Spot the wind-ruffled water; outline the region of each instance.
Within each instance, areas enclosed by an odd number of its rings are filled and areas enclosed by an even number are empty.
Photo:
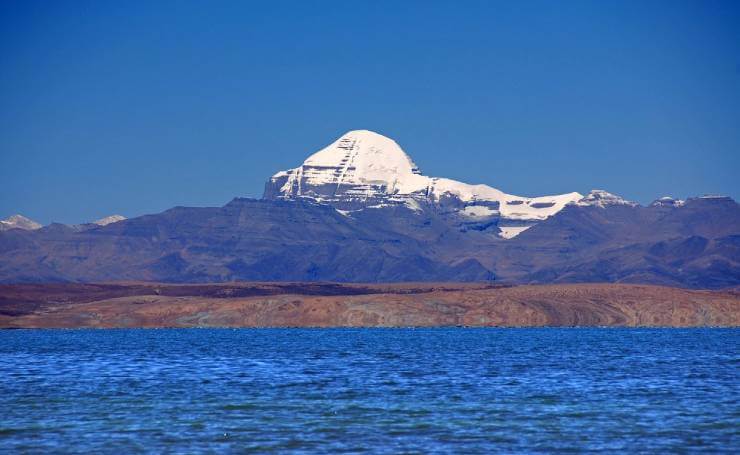
[[[229,451],[320,452],[334,451],[487,453],[492,452],[543,452],[586,450],[663,452],[680,451],[736,452],[740,446],[740,329],[205,329],[175,330],[21,330],[0,332],[0,451],[157,452]]]

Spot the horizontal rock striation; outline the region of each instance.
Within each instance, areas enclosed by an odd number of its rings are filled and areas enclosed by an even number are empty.
[[[288,283],[284,284],[231,284],[181,286],[158,284],[103,285],[17,285],[0,287],[0,323],[0,327],[28,328],[131,327],[380,327],[433,326],[518,327],[554,326],[669,327],[740,326],[740,292],[694,291],[655,286],[600,284],[497,287],[484,285],[436,284],[358,285]]]

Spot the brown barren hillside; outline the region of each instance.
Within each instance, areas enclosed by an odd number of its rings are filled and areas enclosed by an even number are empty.
[[[655,286],[616,284],[547,285],[506,287],[481,284],[424,283],[377,285],[314,283],[234,283],[211,285],[177,285],[142,283],[114,283],[106,284],[0,285],[0,328],[41,328],[190,327],[295,327],[418,326],[666,326],[679,327],[740,325],[740,294],[736,291],[695,291]]]

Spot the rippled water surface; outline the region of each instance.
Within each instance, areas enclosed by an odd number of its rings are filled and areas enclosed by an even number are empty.
[[[585,450],[660,452],[690,450],[737,452],[740,447],[740,329],[673,330],[669,329],[354,329],[307,330],[298,329],[178,330],[86,330],[64,331],[22,330],[0,332],[0,451],[185,452],[201,451],[350,452],[542,452]]]

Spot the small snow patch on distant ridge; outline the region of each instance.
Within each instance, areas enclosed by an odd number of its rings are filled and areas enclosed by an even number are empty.
[[[607,206],[616,205],[635,206],[639,205],[635,202],[629,201],[617,195],[608,192],[604,190],[600,190],[594,189],[581,199],[577,201],[577,205],[582,206],[595,206],[603,208]]]
[[[652,207],[680,207],[684,205],[685,201],[680,199],[676,199],[670,196],[664,196],[654,201],[649,205]]]
[[[127,218],[121,215],[112,215],[97,220],[92,223],[101,226],[106,226],[106,225],[125,220]]]

